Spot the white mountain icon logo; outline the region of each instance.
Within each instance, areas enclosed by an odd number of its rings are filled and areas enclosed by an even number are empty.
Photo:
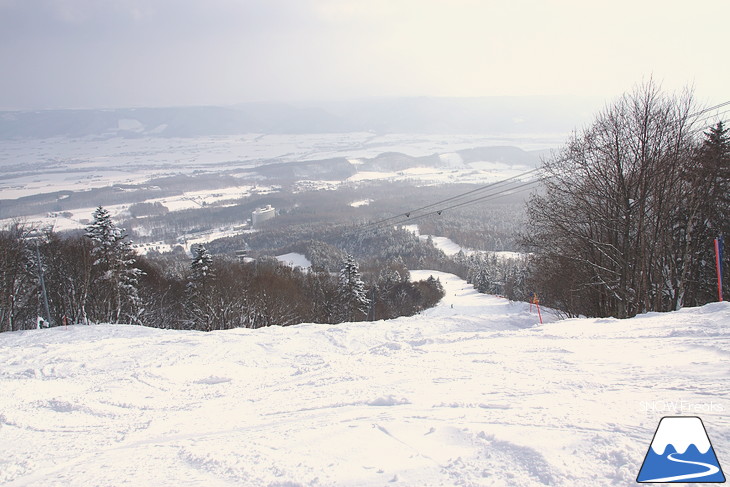
[[[698,483],[725,483],[725,478],[701,419],[694,416],[680,416],[676,417],[664,417],[660,421],[637,478],[638,483],[668,483],[675,482]]]

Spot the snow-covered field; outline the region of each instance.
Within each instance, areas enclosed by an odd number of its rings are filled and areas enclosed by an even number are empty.
[[[277,256],[275,257],[281,262],[292,267],[299,267],[302,269],[310,269],[312,264],[303,254],[295,253],[290,253],[282,255]]]
[[[680,414],[701,415],[721,464],[730,466],[730,430],[728,390],[730,346],[730,303],[720,303],[673,313],[644,315],[631,320],[593,319],[559,321],[544,309],[548,324],[541,326],[526,304],[478,294],[462,280],[447,274],[414,270],[414,279],[437,275],[447,290],[440,305],[417,316],[389,321],[202,333],[107,325],[62,328],[0,334],[0,484],[8,486],[398,486],[587,486],[632,485],[661,416]]]
[[[223,171],[251,181],[243,185],[199,191],[194,188],[176,195],[146,200],[150,203],[162,202],[171,212],[207,205],[217,205],[255,193],[276,192],[281,187],[262,188],[260,176],[247,172],[258,166],[279,162],[297,162],[347,157],[354,163],[387,152],[402,152],[412,156],[423,156],[439,153],[445,167],[414,167],[396,172],[362,171],[343,181],[299,181],[297,190],[335,189],[345,184],[357,184],[367,181],[411,181],[423,185],[458,183],[484,184],[522,173],[528,168],[519,164],[511,166],[495,161],[464,163],[455,151],[482,146],[513,145],[528,151],[560,146],[566,134],[530,134],[505,136],[465,135],[444,135],[344,133],[340,134],[302,134],[279,135],[251,134],[181,138],[144,137],[127,139],[118,137],[100,138],[95,137],[0,140],[0,193],[3,200],[64,191],[78,192],[124,184],[142,185],[158,177],[177,175],[198,175]],[[65,208],[70,215],[38,213],[24,218],[31,225],[66,230],[81,228],[93,208]],[[130,204],[120,204],[111,210],[113,215],[125,212]],[[12,224],[14,214],[0,221],[0,226]]]
[[[119,184],[140,184],[154,177],[221,170],[249,169],[263,163],[315,160],[339,157],[363,158],[376,156],[384,152],[404,152],[414,156],[421,156],[487,145],[514,145],[526,150],[536,150],[560,146],[565,139],[566,134],[532,134],[501,136],[469,135],[443,135],[344,133],[340,134],[303,134],[297,135],[245,134],[234,136],[215,136],[184,138],[98,138],[94,137],[0,140],[0,190],[3,198],[12,199],[24,196],[66,190],[79,191]],[[495,170],[501,169],[491,164],[489,168]]]

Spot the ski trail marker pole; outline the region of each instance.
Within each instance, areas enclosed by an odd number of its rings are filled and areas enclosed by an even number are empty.
[[[537,294],[533,292],[533,294],[530,301],[530,312],[532,312],[532,305],[534,304],[536,307],[539,318],[540,324],[543,324],[539,303],[539,299]]]

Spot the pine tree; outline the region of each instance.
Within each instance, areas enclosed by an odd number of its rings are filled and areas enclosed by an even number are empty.
[[[213,327],[213,319],[214,311],[211,305],[212,299],[212,289],[211,282],[214,277],[213,264],[213,260],[211,255],[203,245],[199,245],[193,248],[193,258],[190,265],[190,274],[187,284],[187,297],[186,308],[189,315],[188,320],[193,328],[207,331],[211,331]]]
[[[354,260],[353,256],[348,254],[343,264],[339,275],[340,289],[339,300],[342,307],[342,317],[344,321],[353,321],[358,318],[364,316],[368,309],[370,301],[367,297],[367,293],[360,273],[358,264]]]
[[[693,192],[699,195],[699,210],[700,230],[696,239],[699,246],[696,252],[699,268],[697,277],[698,287],[703,288],[698,294],[698,299],[687,304],[699,305],[716,299],[716,275],[714,255],[714,239],[723,235],[726,242],[730,239],[730,171],[730,129],[726,128],[723,122],[719,122],[705,133],[699,157],[697,171],[699,175],[694,180]],[[730,268],[730,252],[725,252],[724,269]],[[729,279],[724,279],[725,287],[724,293],[730,291]]]
[[[133,322],[138,322],[142,310],[138,292],[138,281],[143,272],[134,266],[135,262],[135,257],[124,229],[118,227],[112,222],[110,213],[100,205],[93,213],[93,222],[87,229],[86,236],[92,240],[93,244],[92,254],[94,258],[93,265],[97,271],[94,282],[96,287],[97,301],[95,311],[95,317],[101,320],[118,323],[123,317]]]
[[[205,285],[210,279],[214,277],[212,256],[203,245],[198,245],[193,250],[194,254],[191,264],[191,274],[188,283],[188,289],[198,289],[205,286]]]
[[[477,272],[475,280],[474,286],[478,292],[486,294],[492,292],[492,279],[490,271],[486,266],[486,263],[483,263],[481,268]]]
[[[719,231],[728,231],[728,225],[727,213],[730,208],[730,129],[726,128],[721,120],[705,134],[700,158],[703,172],[707,175],[706,179],[710,186],[709,191],[710,203],[712,207],[714,220],[713,222]]]

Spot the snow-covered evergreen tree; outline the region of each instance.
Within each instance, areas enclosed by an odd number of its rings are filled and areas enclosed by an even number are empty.
[[[475,277],[474,288],[481,293],[490,293],[491,289],[491,279],[490,270],[485,266],[478,269]]]
[[[135,257],[124,229],[118,227],[113,223],[110,213],[100,205],[93,213],[93,223],[87,227],[86,236],[92,240],[93,244],[92,254],[94,258],[93,265],[97,271],[94,281],[97,298],[97,303],[95,317],[97,321],[101,320],[118,323],[123,318],[132,322],[138,322],[141,305],[138,293],[138,279],[142,275],[142,271],[134,266],[135,262]]]
[[[114,254],[117,243],[122,237],[123,231],[115,226],[111,218],[109,211],[100,206],[93,212],[93,223],[87,227],[86,236],[90,238],[94,243],[93,254],[98,257],[94,264],[98,265],[107,259],[107,255]]]
[[[343,264],[339,275],[340,291],[339,298],[342,308],[342,315],[341,316],[344,321],[353,321],[367,313],[368,307],[370,303],[358,266],[353,256],[348,254]]]
[[[209,331],[213,330],[213,325],[215,310],[212,304],[212,294],[211,281],[214,277],[212,256],[203,245],[199,245],[193,248],[193,257],[190,267],[190,275],[188,279],[186,292],[187,296],[186,308],[188,315],[187,320],[191,328]]]
[[[206,282],[210,279],[214,277],[213,266],[213,260],[211,255],[203,245],[198,245],[193,250],[193,259],[191,263],[191,273],[187,285],[189,290],[195,290],[205,286]]]

